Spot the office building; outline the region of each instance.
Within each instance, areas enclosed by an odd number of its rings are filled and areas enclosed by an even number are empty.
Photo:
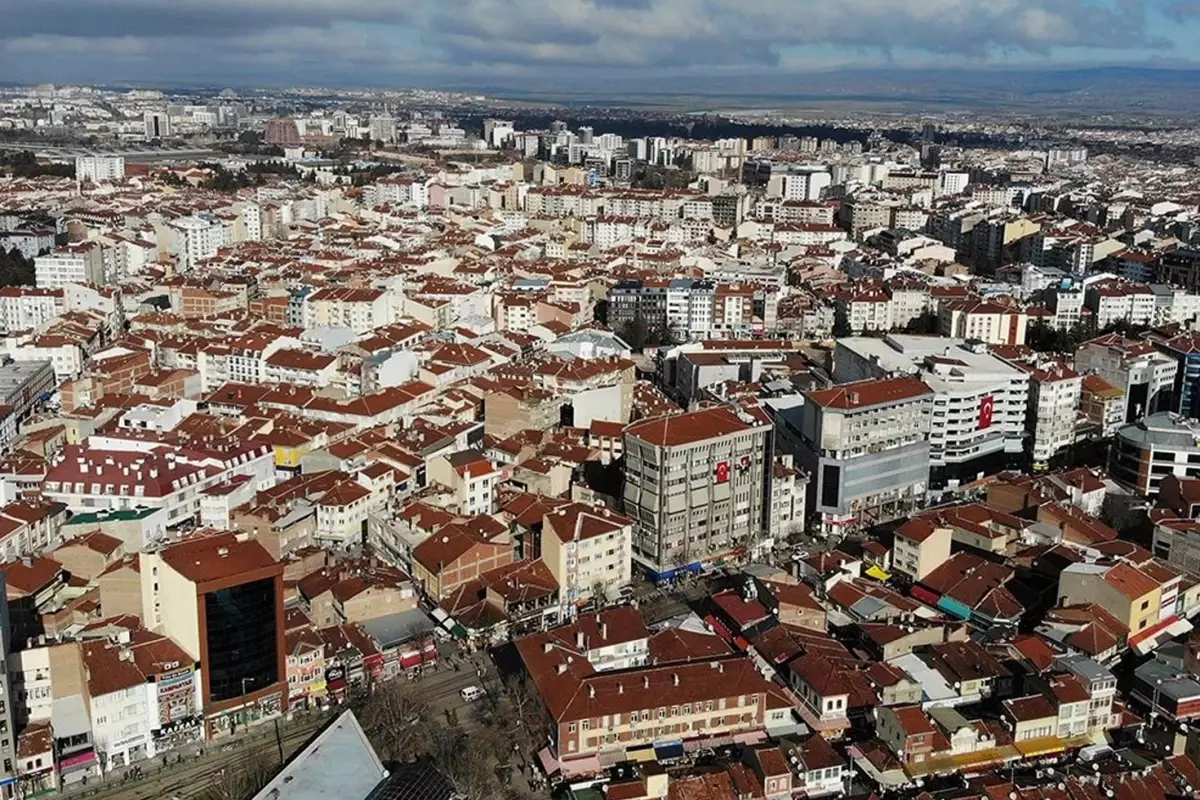
[[[172,134],[170,117],[166,111],[149,111],[144,113],[144,124],[145,138],[149,140],[170,138]]]
[[[857,382],[805,393],[805,403],[782,410],[777,418],[778,446],[794,455],[796,465],[806,470],[810,476],[808,508],[817,517],[822,534],[835,537],[911,514],[925,499],[930,473],[930,422],[935,392],[917,377],[905,376]]]
[[[283,146],[297,146],[302,144],[303,140],[300,134],[296,121],[291,118],[284,117],[267,121],[264,137],[265,143]]]
[[[1114,480],[1139,494],[1152,497],[1157,496],[1163,480],[1170,474],[1182,479],[1200,478],[1200,424],[1171,412],[1160,412],[1119,428],[1110,448],[1108,470]]]
[[[282,712],[287,700],[283,597],[283,568],[258,541],[240,541],[232,533],[192,538],[139,556],[144,621],[149,628],[170,637],[200,663],[201,697],[209,737],[226,735]]]
[[[121,156],[107,156],[93,155],[91,156],[77,156],[76,161],[76,179],[82,182],[99,183],[124,180],[125,174],[125,159]]]
[[[768,491],[771,460],[771,424],[742,411],[727,407],[716,407],[684,414],[653,418],[628,426],[624,438],[625,467],[624,510],[635,522],[632,557],[655,578],[669,577],[682,569],[694,570],[727,556],[761,547],[769,522]]]
[[[1151,342],[1127,339],[1118,333],[1111,333],[1083,343],[1075,352],[1075,369],[1082,374],[1095,373],[1111,385],[1124,392],[1124,409],[1123,418],[1127,423],[1174,407],[1173,394],[1180,365],[1175,359],[1158,351]]]
[[[934,394],[929,439],[930,474],[929,490],[953,489],[1015,465],[1023,453],[1029,390],[1029,375],[990,353],[986,345],[958,340],[897,334],[881,339],[856,337],[839,340],[835,354],[835,380],[840,382],[879,378],[903,373],[919,377]]]

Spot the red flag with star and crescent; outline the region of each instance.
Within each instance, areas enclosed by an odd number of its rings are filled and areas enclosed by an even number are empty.
[[[981,398],[980,405],[978,430],[983,430],[991,427],[993,421],[994,409],[994,397],[990,395]]]

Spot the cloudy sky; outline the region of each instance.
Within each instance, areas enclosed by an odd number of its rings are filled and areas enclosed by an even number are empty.
[[[855,65],[948,66],[1097,64],[1192,61],[1200,38],[1200,0],[0,0],[0,81],[221,82],[231,84],[422,85],[519,85],[524,81],[571,80],[616,86],[678,75],[753,74]]]

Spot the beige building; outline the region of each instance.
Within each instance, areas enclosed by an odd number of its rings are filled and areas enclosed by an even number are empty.
[[[560,597],[567,603],[582,603],[589,599],[616,599],[620,589],[631,580],[631,551],[634,521],[605,507],[572,503],[558,508],[545,515],[541,535],[541,557],[560,587]]]
[[[551,391],[533,386],[512,386],[489,392],[484,396],[484,421],[486,434],[499,439],[504,439],[528,429],[547,430],[558,425],[564,400]]]
[[[445,487],[453,493],[458,513],[465,516],[494,513],[496,501],[496,495],[502,472],[478,451],[468,449],[447,455],[439,455],[429,461],[427,473],[428,481]]]
[[[1140,569],[1124,562],[1109,566],[1083,563],[1070,565],[1060,573],[1058,594],[1061,605],[1093,603],[1099,605],[1127,626],[1131,639],[1156,624],[1160,620],[1161,584]]]
[[[684,414],[654,418],[629,425],[624,434],[625,470],[624,511],[637,521],[632,550],[634,559],[656,576],[669,575],[681,567],[712,563],[728,555],[753,550],[765,536],[770,522],[765,490],[771,479],[766,447],[772,424],[730,407],[715,407]]]
[[[915,581],[920,581],[949,558],[952,538],[951,530],[928,519],[919,518],[910,520],[899,527],[894,534],[892,561],[893,569],[906,575]]]

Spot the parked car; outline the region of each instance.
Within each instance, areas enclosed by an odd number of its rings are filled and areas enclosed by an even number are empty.
[[[486,692],[480,687],[475,685],[471,685],[460,690],[460,696],[464,702],[473,702],[485,696]]]

